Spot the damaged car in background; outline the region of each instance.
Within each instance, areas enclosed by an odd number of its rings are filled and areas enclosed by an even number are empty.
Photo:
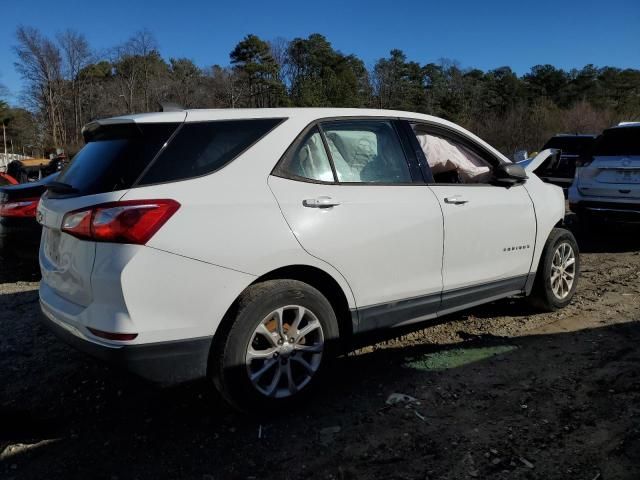
[[[243,410],[280,407],[312,391],[327,371],[330,358],[348,349],[355,335],[437,319],[457,310],[511,296],[528,297],[536,306],[551,311],[570,304],[577,285],[580,263],[576,240],[562,225],[565,209],[562,189],[541,181],[531,170],[512,163],[487,143],[457,125],[432,116],[399,111],[301,108],[297,109],[193,110],[134,115],[93,122],[84,128],[86,145],[43,195],[37,210],[43,233],[39,256],[41,269],[40,300],[44,322],[59,336],[82,351],[125,367],[148,380],[164,384],[208,377],[228,402]]]
[[[55,173],[38,181],[19,184],[0,185],[0,256],[3,262],[10,262],[14,260],[29,261],[37,267],[38,252],[42,228],[36,220],[37,206],[40,200],[40,196],[45,192],[47,186],[59,175]]]
[[[640,122],[626,122],[605,130],[595,141],[592,156],[577,169],[575,180],[569,191],[570,209],[578,215],[583,225],[587,226],[593,221],[640,223]]]

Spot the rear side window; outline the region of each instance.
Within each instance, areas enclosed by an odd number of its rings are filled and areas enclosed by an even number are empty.
[[[347,121],[335,121],[322,123],[322,128],[325,134],[331,155],[339,182],[354,183],[411,183],[412,180],[407,161],[399,139],[391,122],[380,120],[351,120]]]
[[[200,176],[211,173],[223,167],[260,139],[283,120],[281,119],[256,119],[254,120],[241,120],[185,123],[140,180],[139,185],[145,185],[186,179]]]
[[[320,132],[315,126],[306,136],[297,148],[294,153],[280,169],[285,172],[291,175],[311,180],[327,182],[334,182],[334,177],[330,162],[326,152]]]
[[[142,173],[148,166],[179,125],[178,123],[162,123],[136,124],[132,122],[125,124],[101,126],[86,134],[87,142],[56,180],[76,188],[79,195],[89,195],[131,188]],[[55,197],[55,193],[51,191],[50,196]]]
[[[620,127],[606,130],[597,138],[594,149],[594,156],[640,156],[640,127]]]

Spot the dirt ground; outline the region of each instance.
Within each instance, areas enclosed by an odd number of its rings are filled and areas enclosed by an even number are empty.
[[[600,480],[640,479],[640,232],[607,228],[578,239],[583,253],[583,275],[573,305],[553,314],[536,313],[519,300],[504,300],[453,316],[446,321],[362,349],[338,361],[326,386],[298,409],[258,420],[230,411],[205,381],[162,390],[86,357],[61,343],[38,323],[37,276],[23,269],[4,268],[0,280],[0,478],[76,478],[121,479],[150,478],[229,479],[568,479]],[[393,393],[408,395],[392,405],[386,403]]]

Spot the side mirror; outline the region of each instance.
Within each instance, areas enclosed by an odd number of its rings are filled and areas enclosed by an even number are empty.
[[[528,177],[525,169],[520,164],[504,163],[496,167],[494,177],[496,183],[507,186],[524,183]]]

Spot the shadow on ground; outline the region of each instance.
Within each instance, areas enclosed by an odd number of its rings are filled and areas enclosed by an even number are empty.
[[[231,411],[204,381],[169,389],[158,389],[115,369],[103,365],[61,344],[35,320],[35,292],[1,296],[2,304],[14,306],[20,320],[7,329],[4,315],[0,355],[0,452],[0,474],[5,478],[137,478],[160,477],[208,479],[287,478],[559,478],[639,478],[640,456],[640,323],[636,322],[558,334],[517,337],[479,337],[457,344],[429,344],[377,349],[370,353],[340,358],[322,388],[295,409],[254,418]],[[387,406],[387,397],[397,391],[418,400]]]
[[[9,283],[22,281],[25,282],[35,282],[39,281],[41,277],[37,261],[33,260],[26,260],[9,258],[5,257],[0,257],[0,283]]]
[[[568,213],[565,219],[566,225],[574,234],[578,242],[581,253],[616,253],[640,251],[640,224],[634,224],[613,223],[599,222],[593,222],[587,226],[581,224],[574,214]]]

